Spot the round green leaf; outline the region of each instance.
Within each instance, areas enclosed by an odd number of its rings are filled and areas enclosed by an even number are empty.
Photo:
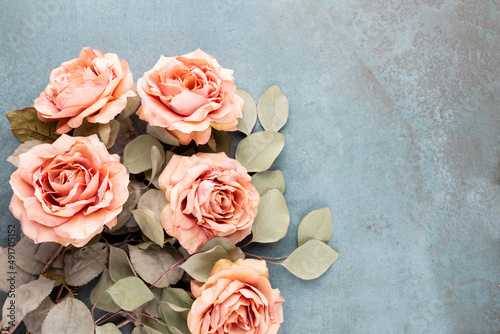
[[[64,272],[67,284],[73,286],[81,286],[89,282],[100,274],[105,268],[108,258],[108,248],[106,243],[98,243],[93,245],[82,248],[67,254],[64,257]]]
[[[68,298],[59,303],[50,310],[42,325],[42,334],[94,334],[94,323],[89,310],[83,302],[74,298]]]
[[[291,253],[283,263],[281,264],[290,271],[294,275],[305,280],[309,280],[317,278],[323,274],[339,257],[339,254],[329,246],[323,242],[315,239],[311,239]]]
[[[142,280],[137,277],[133,276],[134,277],[128,277],[121,279],[109,288],[108,287],[107,291],[113,300],[118,306],[127,311],[132,311],[153,299],[154,295]]]
[[[118,311],[121,309],[113,300],[106,290],[114,284],[114,282],[110,276],[109,272],[107,268],[105,268],[99,279],[99,280],[91,292],[90,296],[90,300],[93,305],[102,310],[113,313]]]
[[[126,252],[122,249],[115,247],[110,247],[109,262],[109,274],[112,280],[115,282],[123,278],[131,276],[135,276],[135,272],[133,269],[129,259]]]
[[[283,175],[280,170],[269,170],[263,172],[257,173],[252,176],[251,182],[255,187],[261,196],[271,189],[278,189],[283,194],[285,190],[285,180]]]
[[[150,189],[142,194],[139,199],[137,206],[137,209],[144,210],[149,210],[153,212],[158,222],[161,222],[161,213],[164,208],[168,203],[167,198],[166,200],[165,194],[162,190],[154,189]]]
[[[127,104],[125,108],[121,111],[121,115],[126,118],[130,117],[131,115],[137,111],[140,105],[141,100],[139,95],[138,94],[137,89],[137,85],[134,83],[131,89],[135,94],[135,96],[127,96]]]
[[[147,282],[151,284],[156,282],[155,286],[162,288],[167,287],[178,282],[183,277],[183,270],[179,268],[169,270],[172,265],[182,259],[181,255],[174,249],[165,247],[161,248],[155,245],[151,245],[146,249],[142,250],[137,246],[133,246],[129,245],[130,258],[134,268],[139,275]],[[157,282],[158,278],[164,274],[167,270],[168,272]]]
[[[161,297],[161,301],[167,302],[172,309],[177,312],[189,311],[193,302],[192,298],[189,295],[184,289],[167,287],[169,288],[163,289]]]
[[[325,207],[311,212],[304,217],[299,226],[298,231],[298,245],[300,246],[306,242],[311,239],[316,239],[327,243],[331,240],[334,231],[332,214],[329,207]]]
[[[165,153],[163,149],[160,150],[158,147],[152,145],[151,150],[151,154],[152,168],[151,170],[150,179],[154,179],[158,172],[160,172],[163,166],[163,164],[165,160]]]
[[[96,329],[96,334],[122,334],[122,333],[118,327],[114,324],[112,323],[108,323],[102,326],[97,326]]]
[[[189,329],[187,325],[187,317],[188,311],[178,312],[174,311],[170,306],[170,304],[164,301],[160,300],[159,303],[159,310],[160,317],[165,323],[169,325],[168,330],[172,333],[190,333]]]
[[[287,121],[289,112],[289,104],[287,99],[278,85],[273,85],[266,90],[259,99],[257,106],[259,120],[263,128],[270,131],[279,131],[284,126]]]
[[[237,261],[239,259],[243,259],[245,256],[243,252],[239,247],[235,246],[233,242],[232,242],[228,239],[224,237],[215,237],[207,242],[200,250],[200,252],[204,252],[212,249],[217,246],[222,246],[231,257],[233,262]]]
[[[146,209],[139,209],[131,211],[137,223],[142,231],[147,237],[158,245],[162,246],[164,242],[164,233],[163,228],[160,222],[158,221],[154,212],[150,210]]]
[[[236,150],[236,160],[240,162],[249,172],[261,172],[268,169],[283,149],[285,141],[284,136],[280,133],[272,131],[264,131],[260,132],[254,133],[243,139],[239,144]]]
[[[283,194],[277,189],[271,189],[262,197],[258,207],[258,213],[252,226],[252,231],[253,235],[252,240],[253,242],[266,243],[276,242],[286,236],[290,220],[289,211]]]
[[[163,147],[159,141],[153,137],[149,135],[141,135],[130,142],[125,146],[124,153],[124,160],[123,164],[126,166],[130,173],[135,174],[143,172],[147,170],[151,170],[153,166],[151,155],[152,147],[155,146],[159,149],[160,152],[164,152]]]
[[[226,250],[221,246],[217,246],[212,249],[201,253],[194,254],[185,262],[180,266],[193,278],[199,281],[204,282],[208,279],[210,272],[215,264],[218,260],[223,259],[232,260],[232,258]]]
[[[169,145],[175,146],[179,146],[180,144],[178,139],[169,133],[166,129],[162,127],[152,126],[149,124],[147,124],[146,132],[160,141]]]
[[[250,135],[255,125],[257,118],[257,107],[255,102],[252,96],[247,92],[243,90],[236,90],[236,94],[240,96],[244,101],[244,106],[242,118],[240,118],[236,129],[248,135]]]

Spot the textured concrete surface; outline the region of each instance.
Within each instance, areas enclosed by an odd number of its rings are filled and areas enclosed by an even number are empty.
[[[76,57],[84,45],[114,53],[128,61],[136,79],[153,66],[160,55],[181,55],[199,47],[217,57],[222,65],[235,70],[236,85],[257,97],[270,85],[279,84],[290,101],[290,120],[284,129],[286,147],[274,167],[282,169],[287,181],[286,195],[292,216],[289,235],[279,243],[253,251],[278,256],[289,254],[296,244],[296,227],[308,211],[329,205],[334,213],[335,235],[330,243],[342,256],[326,275],[314,281],[300,281],[279,267],[271,267],[271,281],[285,296],[285,322],[280,333],[497,333],[500,329],[500,241],[499,211],[500,197],[500,4],[497,0],[483,1],[448,0],[228,1],[84,1],[72,3],[60,0],[37,2],[21,0],[4,5],[0,17],[0,108],[3,113],[31,105],[47,83],[50,71],[64,61]],[[7,209],[12,192],[6,183],[14,168],[4,160],[19,145],[9,132],[5,117],[0,118],[0,185],[0,245],[6,245],[6,224],[15,221]]]

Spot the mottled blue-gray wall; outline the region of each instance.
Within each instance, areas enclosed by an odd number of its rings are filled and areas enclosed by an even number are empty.
[[[127,60],[136,79],[153,66],[160,55],[179,55],[201,48],[217,57],[223,66],[234,69],[237,86],[258,97],[268,86],[278,83],[290,101],[290,119],[283,131],[287,145],[274,167],[282,169],[287,181],[286,195],[292,218],[288,237],[274,245],[251,250],[278,257],[294,250],[297,224],[308,211],[325,206],[332,207],[336,230],[330,245],[342,255],[325,276],[313,281],[300,281],[280,267],[271,267],[271,280],[285,298],[285,322],[280,333],[494,333],[500,330],[499,264],[500,246],[499,208],[500,202],[500,3],[496,1],[425,0],[281,1],[69,1],[55,0],[40,2],[21,0],[4,4],[0,17],[0,106],[2,113],[31,105],[46,85],[50,71],[64,61],[75,58],[84,45],[114,53]],[[0,179],[1,243],[6,245],[6,225],[14,220],[7,209],[11,191],[7,184],[13,166],[1,161]],[[9,132],[5,117],[0,118],[0,161],[4,160],[19,145]]]

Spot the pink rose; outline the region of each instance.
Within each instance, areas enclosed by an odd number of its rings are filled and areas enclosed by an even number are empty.
[[[34,101],[34,106],[38,112],[39,118],[44,121],[59,121],[56,133],[62,134],[80,126],[85,118],[92,123],[107,123],[111,120],[125,108],[127,103],[127,97],[131,97],[136,95],[131,89],[133,85],[133,78],[126,61],[119,59],[116,54],[109,53],[105,54],[98,50],[93,50],[88,46],[81,51],[79,58],[62,63],[60,67],[53,70],[50,76],[50,82],[40,96]]]
[[[56,242],[66,246],[70,244],[79,247],[83,246],[92,238],[103,230],[103,226],[113,227],[117,221],[116,217],[120,212],[129,195],[128,188],[129,177],[126,169],[119,161],[119,156],[109,154],[104,144],[99,141],[97,135],[86,137],[72,137],[63,134],[52,144],[41,144],[19,156],[19,167],[11,176],[10,183],[14,193],[10,205],[10,209],[14,216],[21,221],[23,233],[36,242]]]
[[[204,285],[200,286],[198,282],[192,282],[192,291],[196,299],[192,305],[187,318],[189,330],[194,334],[231,333],[276,334],[283,320],[282,298],[278,289],[273,289],[268,279],[268,270],[264,261],[249,259],[242,259],[233,263],[224,259],[218,261],[215,265],[208,280]]]
[[[257,213],[257,209],[260,198],[258,193],[254,186],[250,183],[251,179],[246,170],[239,162],[226,156],[225,153],[199,153],[188,157],[174,156],[160,176],[159,181],[160,186],[166,193],[166,197],[169,203],[162,211],[162,222],[165,229],[168,234],[177,238],[181,245],[191,253],[195,253],[211,239],[217,236],[223,236],[236,243],[242,240],[251,233],[252,224]]]
[[[207,143],[211,134],[211,127],[219,130],[230,131],[236,130],[238,119],[242,117],[243,99],[235,94],[236,86],[234,85],[233,70],[222,68],[214,57],[199,49],[193,52],[180,57],[161,57],[154,67],[138,80],[138,91],[141,98],[142,106],[137,113],[141,119],[155,126],[166,128],[172,135],[179,139],[180,145],[187,145],[193,139],[198,145]]]

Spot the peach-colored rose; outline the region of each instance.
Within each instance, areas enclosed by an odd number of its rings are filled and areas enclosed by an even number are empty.
[[[191,285],[193,294],[197,298],[192,305],[188,315],[188,326],[191,333],[196,334],[228,333],[235,334],[249,333],[254,334],[276,334],[283,320],[282,298],[278,289],[273,289],[268,279],[268,270],[264,261],[249,259],[243,259],[233,262],[223,259],[216,263],[207,282],[203,286],[198,282],[193,281]]]
[[[254,186],[250,183],[251,179],[246,170],[239,162],[226,156],[225,153],[199,153],[188,157],[174,156],[160,176],[159,181],[160,186],[166,193],[166,197],[169,203],[162,211],[162,222],[165,229],[168,234],[177,238],[181,245],[191,253],[196,252],[211,239],[217,236],[223,236],[235,243],[239,242],[251,233],[252,224],[257,213],[257,209],[260,198],[258,193]]]
[[[14,193],[10,205],[10,209],[14,216],[21,221],[23,233],[36,242],[56,242],[66,246],[70,244],[79,247],[83,246],[93,237],[102,231],[104,226],[113,227],[117,221],[116,217],[120,212],[129,195],[128,188],[129,177],[126,169],[119,161],[119,156],[109,154],[104,144],[99,141],[97,135],[86,137],[72,137],[63,134],[52,144],[41,144],[19,156],[19,167],[11,176],[10,183]]]
[[[185,145],[194,140],[198,145],[207,143],[211,134],[211,127],[219,130],[234,131],[238,122],[238,118],[242,118],[243,99],[235,94],[236,87],[234,83],[233,70],[222,68],[214,57],[199,49],[191,53],[178,57],[161,57],[154,67],[138,80],[138,92],[141,98],[142,106],[137,113],[141,119],[155,126],[166,128],[172,135],[179,139],[180,144]]]
[[[53,70],[50,76],[50,82],[40,96],[34,101],[34,106],[38,112],[39,118],[44,121],[59,121],[56,133],[62,134],[80,126],[85,118],[92,123],[107,123],[111,120],[125,108],[127,103],[127,97],[131,97],[136,95],[131,89],[133,85],[133,78],[126,61],[119,59],[116,54],[109,53],[105,54],[98,50],[93,50],[89,47],[85,47],[81,52],[79,58],[62,63],[60,67]]]

